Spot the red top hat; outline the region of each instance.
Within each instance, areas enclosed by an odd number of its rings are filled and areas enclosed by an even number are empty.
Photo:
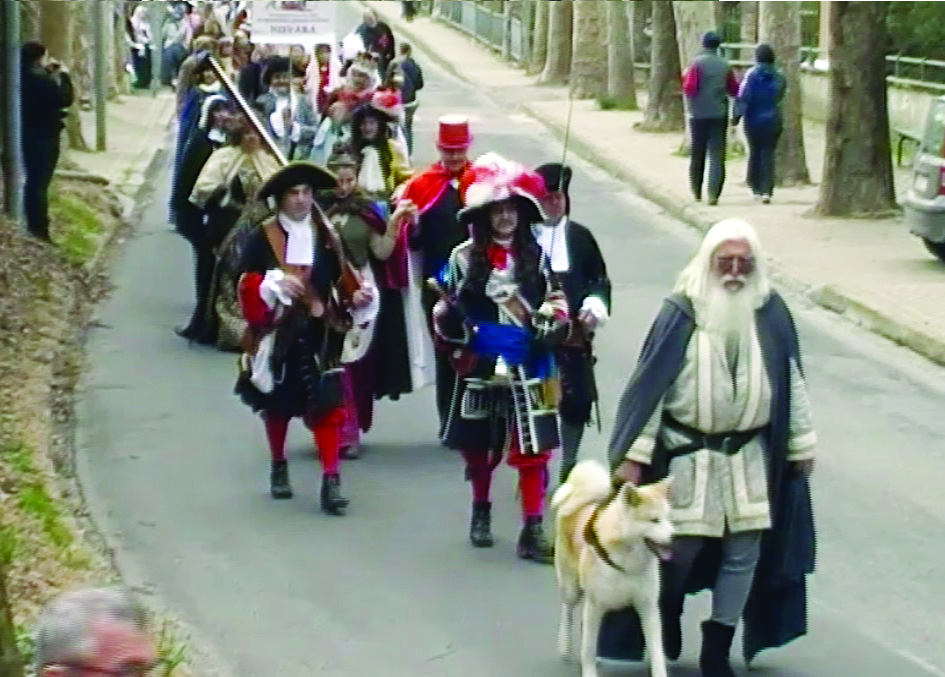
[[[466,149],[472,144],[472,137],[470,132],[469,121],[467,117],[456,115],[443,116],[439,120],[439,131],[437,141],[437,147],[445,149]]]

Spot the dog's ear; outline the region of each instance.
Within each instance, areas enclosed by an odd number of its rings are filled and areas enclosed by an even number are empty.
[[[653,486],[654,489],[665,498],[670,498],[673,480],[672,476],[668,476]]]
[[[638,489],[634,484],[628,482],[623,485],[621,490],[626,501],[630,506],[635,507],[641,503],[642,499]]]

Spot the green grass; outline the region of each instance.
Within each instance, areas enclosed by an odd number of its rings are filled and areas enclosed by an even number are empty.
[[[93,208],[77,196],[64,192],[51,193],[49,213],[55,234],[55,239],[59,248],[68,260],[75,264],[83,264],[90,260],[97,250],[99,242],[104,232],[104,227],[100,217]]]
[[[156,675],[160,677],[171,677],[177,668],[181,666],[186,660],[187,646],[186,642],[179,637],[170,623],[164,622],[159,631],[156,644],[159,666]]]
[[[600,109],[605,111],[614,110],[639,110],[638,106],[634,98],[618,98],[607,95],[598,98],[597,101]]]
[[[50,542],[59,548],[65,549],[72,545],[73,537],[71,532],[62,520],[61,511],[44,488],[36,483],[22,488],[19,494],[20,507],[26,513],[33,516],[41,523],[44,534]]]

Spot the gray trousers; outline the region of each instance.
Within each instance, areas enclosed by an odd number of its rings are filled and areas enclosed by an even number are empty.
[[[712,591],[712,609],[711,620],[732,627],[737,626],[745,607],[760,554],[762,531],[747,531],[736,533],[727,532],[722,538],[722,556],[718,575]],[[667,575],[663,583],[665,593],[674,597],[682,603],[682,589],[696,559],[703,547],[710,539],[706,537],[692,536],[678,536],[673,541],[673,559],[664,570]]]
[[[571,470],[577,462],[578,453],[580,445],[586,426],[584,423],[572,423],[561,420],[560,423],[561,437],[562,457],[559,473],[559,482],[564,483]]]

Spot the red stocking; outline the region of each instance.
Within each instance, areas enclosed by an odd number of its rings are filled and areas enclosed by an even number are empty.
[[[328,475],[338,475],[340,470],[340,439],[341,427],[345,418],[345,411],[341,408],[337,408],[316,419],[310,419],[310,426],[313,431],[315,441],[319,451],[323,474]]]
[[[545,466],[541,465],[519,467],[519,484],[523,513],[526,518],[533,517],[542,517],[544,509],[545,489]]]
[[[273,462],[281,462],[286,460],[285,451],[285,443],[290,419],[283,415],[272,413],[264,413],[263,418],[272,459]]]
[[[491,477],[492,471],[488,452],[481,450],[468,450],[462,453],[467,465],[468,475],[472,485],[473,495],[473,501],[477,503],[490,502]]]

